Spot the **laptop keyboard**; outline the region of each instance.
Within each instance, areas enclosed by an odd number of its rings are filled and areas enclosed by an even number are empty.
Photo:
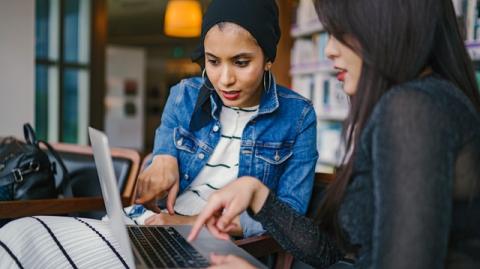
[[[172,227],[146,226],[127,226],[129,235],[135,247],[150,268],[201,268],[208,267],[209,264],[207,260],[197,251]]]

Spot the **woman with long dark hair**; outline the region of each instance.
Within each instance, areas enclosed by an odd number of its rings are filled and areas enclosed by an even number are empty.
[[[331,37],[325,50],[338,72],[337,78],[344,83],[344,91],[351,96],[351,110],[344,129],[346,154],[333,182],[326,191],[317,218],[313,220],[300,216],[283,204],[256,179],[249,177],[240,178],[213,196],[195,224],[190,239],[194,239],[203,222],[219,238],[227,238],[226,232],[234,226],[230,220],[245,208],[286,250],[315,267],[327,267],[346,257],[354,260],[354,268],[441,268],[445,267],[480,268],[480,98],[472,66],[459,31],[451,0],[315,0],[318,16]],[[247,265],[235,257],[212,256],[219,265]]]
[[[277,198],[300,214],[306,213],[314,181],[315,164],[318,156],[316,148],[316,116],[312,103],[294,91],[277,84],[272,71],[281,34],[279,22],[279,11],[275,0],[212,0],[203,17],[200,41],[193,59],[204,68],[201,77],[187,78],[172,87],[165,107],[163,111],[161,124],[156,131],[152,162],[139,176],[136,186],[137,194],[136,205],[125,211],[137,224],[156,225],[191,225],[212,193],[239,177],[247,175],[258,178],[275,193]],[[123,267],[124,262],[113,247],[107,248],[103,241],[114,246],[115,240],[108,231],[108,223],[96,220],[46,216],[39,218],[24,218],[10,222],[0,229],[0,268],[13,267],[18,263],[24,267],[47,267],[114,268]],[[245,212],[235,219],[236,229],[229,232],[236,236],[249,237],[266,232],[261,225]],[[160,210],[156,200],[166,196],[166,212]],[[50,234],[46,233],[44,227],[48,227]]]

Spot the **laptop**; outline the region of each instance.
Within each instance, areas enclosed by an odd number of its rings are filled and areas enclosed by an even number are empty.
[[[134,225],[125,225],[124,214],[114,172],[107,136],[99,130],[89,127],[89,134],[101,187],[106,210],[109,218],[109,224],[112,236],[117,240],[124,258],[124,266],[131,268],[208,268],[210,253],[225,254],[232,254],[243,258],[258,268],[267,268],[262,263],[230,241],[220,240],[212,236],[206,228],[202,229],[197,239],[190,244],[186,239],[191,229],[190,225],[158,226]]]

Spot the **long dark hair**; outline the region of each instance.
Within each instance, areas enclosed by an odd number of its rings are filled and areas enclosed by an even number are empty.
[[[363,61],[362,70],[356,93],[351,99],[350,113],[345,123],[343,132],[346,150],[354,153],[346,155],[345,159],[337,170],[335,181],[331,183],[327,190],[317,215],[316,222],[338,239],[339,245],[346,250],[353,250],[344,237],[338,223],[338,211],[353,172],[353,161],[357,142],[374,107],[382,95],[394,85],[415,79],[428,67],[434,72],[454,84],[469,98],[476,108],[480,112],[480,99],[472,65],[462,39],[451,0],[315,0],[316,10],[321,21],[328,33],[360,55]],[[356,42],[350,42],[351,36]]]

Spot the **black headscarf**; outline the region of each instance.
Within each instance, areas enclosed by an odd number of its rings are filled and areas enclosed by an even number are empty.
[[[274,62],[276,55],[276,48],[280,38],[281,33],[279,25],[279,14],[278,7],[275,0],[213,0],[208,7],[203,19],[201,36],[199,45],[192,55],[192,61],[199,63],[203,68],[204,48],[204,40],[207,33],[212,27],[221,22],[229,22],[234,23],[244,28],[254,37],[266,56],[267,60]],[[195,131],[207,125],[211,118],[211,104],[210,100],[211,90],[204,84],[200,89],[199,95],[190,121],[189,128],[191,131]]]
[[[206,12],[203,18],[201,36],[199,45],[192,56],[192,60],[198,63],[204,56],[204,40],[207,33],[213,26],[221,22],[229,22],[237,24],[247,30],[256,40],[269,61],[274,62],[276,55],[276,48],[280,38],[281,33],[279,25],[279,14],[278,7],[275,0],[213,0],[208,7]]]

